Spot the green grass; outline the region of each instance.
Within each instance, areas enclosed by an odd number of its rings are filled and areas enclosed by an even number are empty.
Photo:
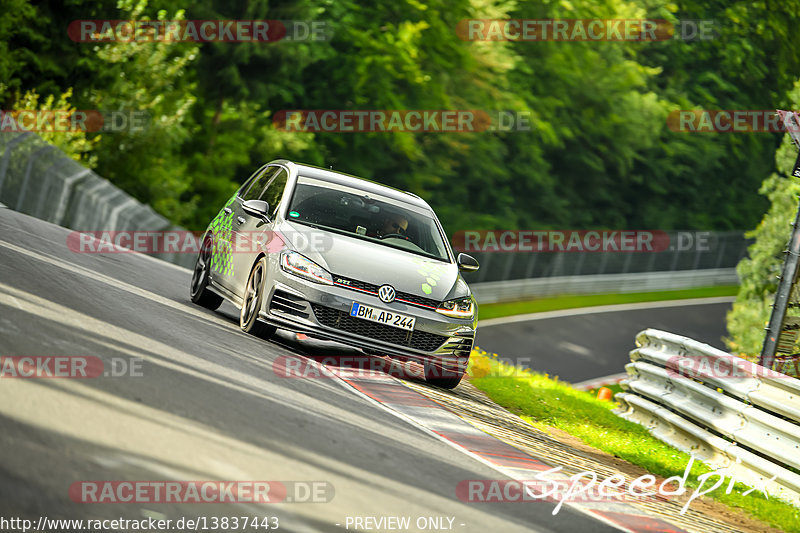
[[[665,478],[683,474],[689,461],[689,455],[679,451],[652,436],[644,427],[616,416],[612,411],[617,405],[613,402],[597,400],[594,394],[576,390],[568,384],[538,373],[513,367],[503,363],[477,347],[472,355],[469,370],[472,383],[487,394],[493,401],[545,431],[549,427],[560,428],[589,445],[618,457]],[[742,509],[758,519],[786,531],[800,532],[800,509],[773,499],[766,499],[758,490],[743,496],[748,487],[737,483],[730,495],[725,493],[727,479],[720,488],[706,495],[725,504]],[[687,485],[691,489],[698,487],[697,476],[711,471],[704,465],[696,461],[690,473]],[[717,478],[712,476],[707,485],[713,485]]]
[[[530,300],[500,303],[480,304],[479,309],[479,320],[522,314],[583,307],[668,300],[729,296],[736,296],[739,286],[732,286],[721,286],[654,292],[601,294],[591,295],[572,295],[556,296]]]

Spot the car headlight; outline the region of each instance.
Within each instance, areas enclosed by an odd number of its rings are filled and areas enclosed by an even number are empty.
[[[456,318],[469,319],[473,318],[475,310],[474,300],[470,297],[463,298],[455,299],[443,302],[435,311],[449,317]]]
[[[283,270],[302,278],[318,283],[329,285],[333,284],[332,276],[329,272],[309,259],[294,251],[282,253],[280,263]]]

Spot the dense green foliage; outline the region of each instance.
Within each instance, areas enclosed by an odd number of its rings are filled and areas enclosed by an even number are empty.
[[[754,226],[767,204],[757,193],[761,180],[773,170],[777,135],[764,133],[693,134],[668,129],[667,113],[681,109],[771,109],[781,106],[799,68],[798,32],[791,28],[798,2],[619,0],[557,0],[534,2],[479,0],[274,0],[201,1],[190,3],[167,0],[105,2],[0,0],[0,103],[5,110],[20,105],[28,91],[57,98],[71,90],[74,109],[146,109],[151,119],[145,132],[89,134],[97,171],[181,225],[201,229],[231,192],[260,163],[283,156],[372,178],[420,194],[435,207],[447,230],[517,228],[583,228],[740,229]],[[282,41],[275,43],[82,43],[69,40],[66,26],[78,19],[267,19],[324,21],[331,37],[323,41]],[[623,42],[469,42],[458,37],[456,25],[465,18],[597,18],[714,19],[717,38],[703,41]],[[530,131],[463,133],[291,133],[275,129],[271,118],[284,109],[452,109],[509,110],[532,113]]]

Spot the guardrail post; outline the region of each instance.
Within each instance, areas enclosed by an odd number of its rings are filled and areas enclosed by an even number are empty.
[[[773,364],[780,336],[783,331],[785,317],[792,289],[796,281],[798,266],[800,262],[800,204],[799,204],[792,231],[789,249],[783,267],[765,339],[760,357],[759,364],[766,368],[771,369]],[[797,161],[800,162],[800,155]]]
[[[784,332],[784,322],[791,294],[797,278],[798,264],[800,260],[800,201],[793,225],[786,258],[783,265],[780,279],[765,338],[759,360],[759,364],[765,368],[772,369],[781,334]],[[800,126],[794,113],[777,111],[786,127],[795,145],[800,146]],[[792,173],[793,177],[800,177],[800,154],[799,152]]]

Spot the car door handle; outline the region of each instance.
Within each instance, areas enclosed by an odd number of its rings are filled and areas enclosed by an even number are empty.
[[[246,220],[245,219],[244,217],[238,216],[237,218],[237,222],[240,224],[244,224]]]
[[[225,207],[223,210],[225,214],[230,214],[232,213],[232,209],[229,207]]]

